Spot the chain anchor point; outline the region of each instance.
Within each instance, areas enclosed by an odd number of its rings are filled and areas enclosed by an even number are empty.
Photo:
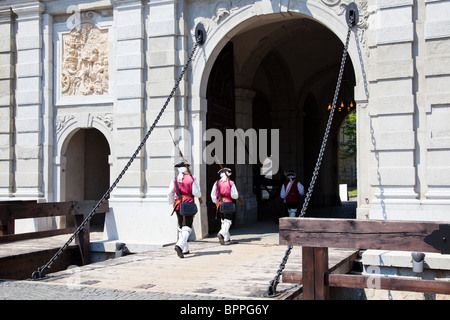
[[[195,33],[196,43],[199,45],[203,45],[206,39],[206,33],[204,25],[201,22],[196,25]]]
[[[347,24],[351,27],[353,27],[357,25],[359,20],[359,13],[357,5],[353,2],[349,4],[346,9],[346,18]]]

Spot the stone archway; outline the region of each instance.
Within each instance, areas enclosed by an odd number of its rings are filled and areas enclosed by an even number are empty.
[[[281,20],[252,28],[248,27],[231,38],[227,48],[232,42],[234,60],[235,84],[235,127],[245,129],[254,128],[253,121],[258,122],[259,129],[279,129],[279,140],[279,169],[274,178],[280,181],[284,179],[283,170],[295,170],[306,189],[310,182],[328,117],[327,107],[333,96],[343,50],[343,44],[328,28],[307,17],[299,17],[295,19]],[[318,206],[328,206],[340,204],[337,171],[337,131],[344,116],[345,111],[336,115],[337,124],[333,126],[312,203]],[[253,169],[251,164],[236,171],[236,180],[252,181],[242,189],[247,202],[257,198],[252,187],[258,187],[251,184],[256,177],[250,177]],[[355,85],[353,68],[351,62],[346,65],[346,81],[351,82],[351,86]],[[248,210],[240,215],[241,221],[248,222],[255,221],[254,214]],[[263,112],[259,105],[263,96],[265,104]],[[215,98],[208,94],[208,108],[213,108],[209,101]],[[265,124],[257,118],[268,118]],[[254,94],[258,92],[258,99],[253,101]],[[213,70],[221,63],[216,61]],[[253,92],[249,102],[248,92]],[[241,92],[245,92],[245,99],[241,97]],[[216,110],[208,110],[208,115]]]
[[[109,187],[110,177],[110,168],[109,163],[110,147],[104,135],[97,129],[92,128],[88,129],[79,129],[70,137],[64,155],[65,161],[65,165],[62,171],[63,178],[62,185],[62,201],[99,200]],[[91,224],[93,228],[102,230],[104,221],[104,215],[99,214],[92,217]]]
[[[208,109],[208,100],[206,94],[210,73],[221,50],[227,43],[232,42],[235,48],[235,92],[253,92],[256,101],[262,101],[269,106],[270,128],[280,128],[280,139],[288,141],[288,149],[279,152],[294,157],[287,162],[288,167],[298,164],[296,168],[301,177],[305,178],[304,158],[309,152],[305,148],[305,132],[303,127],[307,97],[312,95],[316,100],[317,111],[323,120],[310,134],[322,137],[328,113],[327,108],[334,91],[345,38],[348,29],[345,20],[345,9],[339,12],[325,4],[296,2],[288,4],[289,9],[282,6],[281,11],[266,7],[254,14],[246,7],[230,8],[229,19],[223,19],[216,25],[206,20],[207,38],[194,62],[190,82],[193,94],[191,99],[192,115],[199,114],[192,121],[193,132],[204,132]],[[352,36],[349,48],[348,61],[350,61],[351,89],[357,104],[367,102],[368,97],[364,95],[365,78],[363,74],[362,56],[365,49],[353,41],[360,38]],[[335,164],[337,155],[325,156],[320,182],[325,191],[326,205],[331,205],[339,200],[338,178],[334,176],[337,171]],[[247,108],[243,114],[251,115],[249,127],[253,127],[255,115],[255,103],[249,102],[247,93],[245,99],[240,99],[236,96],[236,114]],[[199,165],[199,177],[206,180],[206,166]],[[329,142],[331,150],[336,150],[337,140],[336,133]],[[208,142],[199,141],[198,150],[204,150]],[[278,61],[284,66],[280,69],[273,66],[273,61]],[[337,129],[344,118],[336,117]],[[201,160],[202,154],[193,153],[193,158]],[[294,60],[307,61],[302,64],[292,64]],[[280,170],[286,169],[280,159]],[[299,139],[288,139],[289,135],[294,135]],[[310,181],[305,181],[304,186],[308,187]],[[275,75],[271,82],[266,80]],[[203,220],[206,212],[202,212]],[[314,161],[318,157],[313,155]]]

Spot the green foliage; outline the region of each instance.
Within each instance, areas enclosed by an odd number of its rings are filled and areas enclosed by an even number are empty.
[[[340,144],[340,149],[343,155],[342,158],[344,159],[352,157],[356,157],[356,110],[353,110],[348,116],[345,121],[341,129],[343,134],[345,135],[345,142]]]

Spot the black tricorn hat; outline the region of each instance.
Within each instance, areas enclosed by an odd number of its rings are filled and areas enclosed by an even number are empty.
[[[185,167],[190,166],[190,163],[186,161],[186,164],[184,161],[180,161],[173,166],[177,168],[180,167]]]
[[[231,175],[232,173],[231,169],[229,168],[223,168],[223,169],[221,168],[218,172],[219,175],[224,172],[224,170],[226,171],[227,175]]]

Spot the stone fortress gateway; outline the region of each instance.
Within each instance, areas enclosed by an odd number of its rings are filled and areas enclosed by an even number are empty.
[[[167,186],[174,175],[173,164],[177,158],[168,130],[172,131],[191,163],[194,176],[200,180],[204,199],[209,198],[210,185],[216,178],[217,167],[203,162],[203,152],[209,142],[203,135],[209,129],[259,129],[278,130],[280,171],[295,168],[306,188],[309,184],[328,115],[327,107],[332,99],[347,29],[345,15],[348,0],[176,0],[95,0],[87,1],[27,0],[0,0],[0,200],[36,199],[42,202],[99,199],[120,172],[144,136],[171,90],[193,46],[196,26],[201,22],[207,34],[205,43],[196,52],[191,67],[146,145],[111,195],[109,212],[105,218],[105,239],[124,241],[137,251],[142,247],[176,242],[176,220],[166,199]],[[450,1],[441,0],[358,0],[359,22],[352,32],[342,89],[355,103],[357,115],[357,219],[449,221],[450,203],[450,42]],[[337,137],[339,128],[348,112],[336,114],[312,204],[329,206],[337,204]],[[260,205],[253,190],[254,166],[247,163],[232,166],[244,204],[237,213],[237,224],[257,222]],[[194,237],[201,238],[215,231],[209,200],[204,202],[194,221]],[[28,221],[17,225],[17,232],[53,227],[61,221]]]

